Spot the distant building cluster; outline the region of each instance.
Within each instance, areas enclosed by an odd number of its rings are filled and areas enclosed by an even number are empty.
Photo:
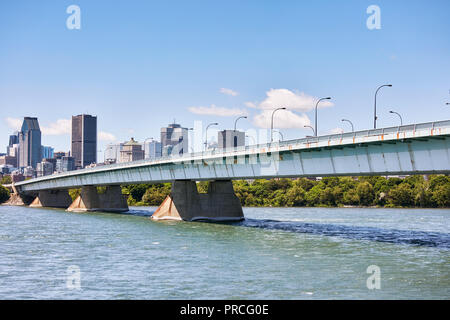
[[[85,114],[72,116],[71,145],[71,151],[55,151],[53,147],[41,145],[41,132],[37,117],[24,117],[21,129],[9,136],[9,140],[5,153],[0,153],[0,177],[9,174],[14,182],[30,178],[38,177],[100,165],[129,162],[147,159],[152,160],[171,155],[182,155],[189,152],[189,129],[175,123],[170,124],[166,127],[161,128],[160,135],[160,142],[152,138],[145,139],[142,143],[133,138],[122,143],[111,143],[106,146],[103,163],[97,163],[97,117]],[[216,148],[231,148],[245,145],[245,133],[237,130],[224,130],[218,132],[217,143],[207,145],[205,149]]]
[[[21,181],[26,179],[48,175],[55,173],[71,171],[77,169],[83,168],[89,165],[95,164],[97,160],[97,121],[96,117],[89,115],[72,116],[72,138],[71,151],[66,152],[64,151],[55,152],[53,147],[41,145],[41,132],[38,119],[34,117],[25,117],[22,124],[20,131],[10,135],[8,144],[6,150],[6,154],[0,154],[0,175],[10,175],[14,182]]]

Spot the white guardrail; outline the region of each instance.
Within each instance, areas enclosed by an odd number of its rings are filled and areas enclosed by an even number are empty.
[[[107,165],[100,165],[92,168],[88,168],[45,176],[15,183],[16,186],[70,176],[74,176],[98,172],[116,170],[127,168],[155,165],[179,163],[194,161],[201,163],[202,160],[223,157],[246,156],[244,155],[262,154],[270,152],[280,152],[342,145],[346,145],[384,141],[397,140],[444,135],[450,135],[450,120],[431,122],[376,129],[351,132],[346,133],[303,138],[285,141],[223,149],[216,149],[212,151],[191,153],[185,154],[178,156],[173,155],[154,159],[149,159],[123,163],[119,163]]]

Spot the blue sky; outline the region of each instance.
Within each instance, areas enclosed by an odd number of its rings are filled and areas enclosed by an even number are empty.
[[[86,112],[97,116],[102,148],[110,140],[128,140],[132,136],[141,141],[149,137],[159,138],[160,128],[175,120],[187,127],[193,127],[195,120],[220,123],[219,129],[231,129],[236,115],[247,114],[249,119],[238,122],[241,129],[267,127],[269,109],[287,104],[291,111],[277,113],[275,127],[281,127],[285,140],[301,137],[312,133],[302,125],[314,122],[313,106],[316,98],[331,95],[333,104],[319,109],[319,135],[350,127],[339,120],[346,117],[354,122],[356,130],[373,127],[373,94],[378,85],[392,82],[393,88],[383,88],[378,99],[379,127],[397,125],[399,120],[388,112],[391,108],[401,113],[406,123],[449,119],[450,109],[444,102],[450,102],[450,1],[220,1],[1,1],[0,9],[0,136],[5,145],[18,120],[24,116],[37,116],[43,130],[43,144],[53,146],[58,150],[70,150],[70,116]],[[81,8],[81,30],[69,30],[66,26],[66,8],[73,3]],[[381,30],[369,30],[366,25],[368,5],[377,4],[381,10]]]

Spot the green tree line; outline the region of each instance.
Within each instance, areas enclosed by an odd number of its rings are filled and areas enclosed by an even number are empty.
[[[450,177],[439,175],[432,175],[426,180],[420,175],[403,178],[387,178],[379,176],[365,177],[330,177],[315,181],[304,178],[296,179],[280,179],[247,181],[243,180],[233,181],[234,189],[243,206],[260,207],[313,207],[366,206],[397,207],[450,208]],[[129,195],[128,200],[129,205],[144,205],[159,206],[172,189],[170,183],[149,185],[142,184],[123,187],[123,192]],[[197,184],[199,192],[207,192],[208,182],[200,182]]]
[[[315,181],[304,178],[296,179],[281,179],[245,181],[247,180],[233,181],[234,189],[243,206],[260,207],[317,207],[362,206],[397,207],[450,208],[450,177],[441,175],[431,175],[427,180],[420,175],[403,178],[387,178],[379,176],[367,177],[330,177]],[[159,206],[170,193],[171,183],[161,183],[159,184],[146,184],[128,185],[122,187],[123,193],[128,195],[128,204],[132,206],[137,205]],[[9,200],[9,191],[0,185],[0,203]],[[207,192],[209,182],[201,182],[197,184],[199,192]],[[80,194],[80,189],[73,189],[68,191],[73,200]],[[99,186],[99,192],[104,191]]]

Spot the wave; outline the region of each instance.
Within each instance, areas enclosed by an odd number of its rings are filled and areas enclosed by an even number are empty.
[[[383,242],[431,247],[436,247],[450,249],[450,234],[438,232],[415,231],[411,230],[386,229],[374,227],[340,225],[332,224],[302,223],[300,222],[257,219],[247,219],[241,222],[234,223],[231,225],[272,230],[280,230],[284,231],[329,236],[334,236],[348,239],[361,240],[365,240]]]

